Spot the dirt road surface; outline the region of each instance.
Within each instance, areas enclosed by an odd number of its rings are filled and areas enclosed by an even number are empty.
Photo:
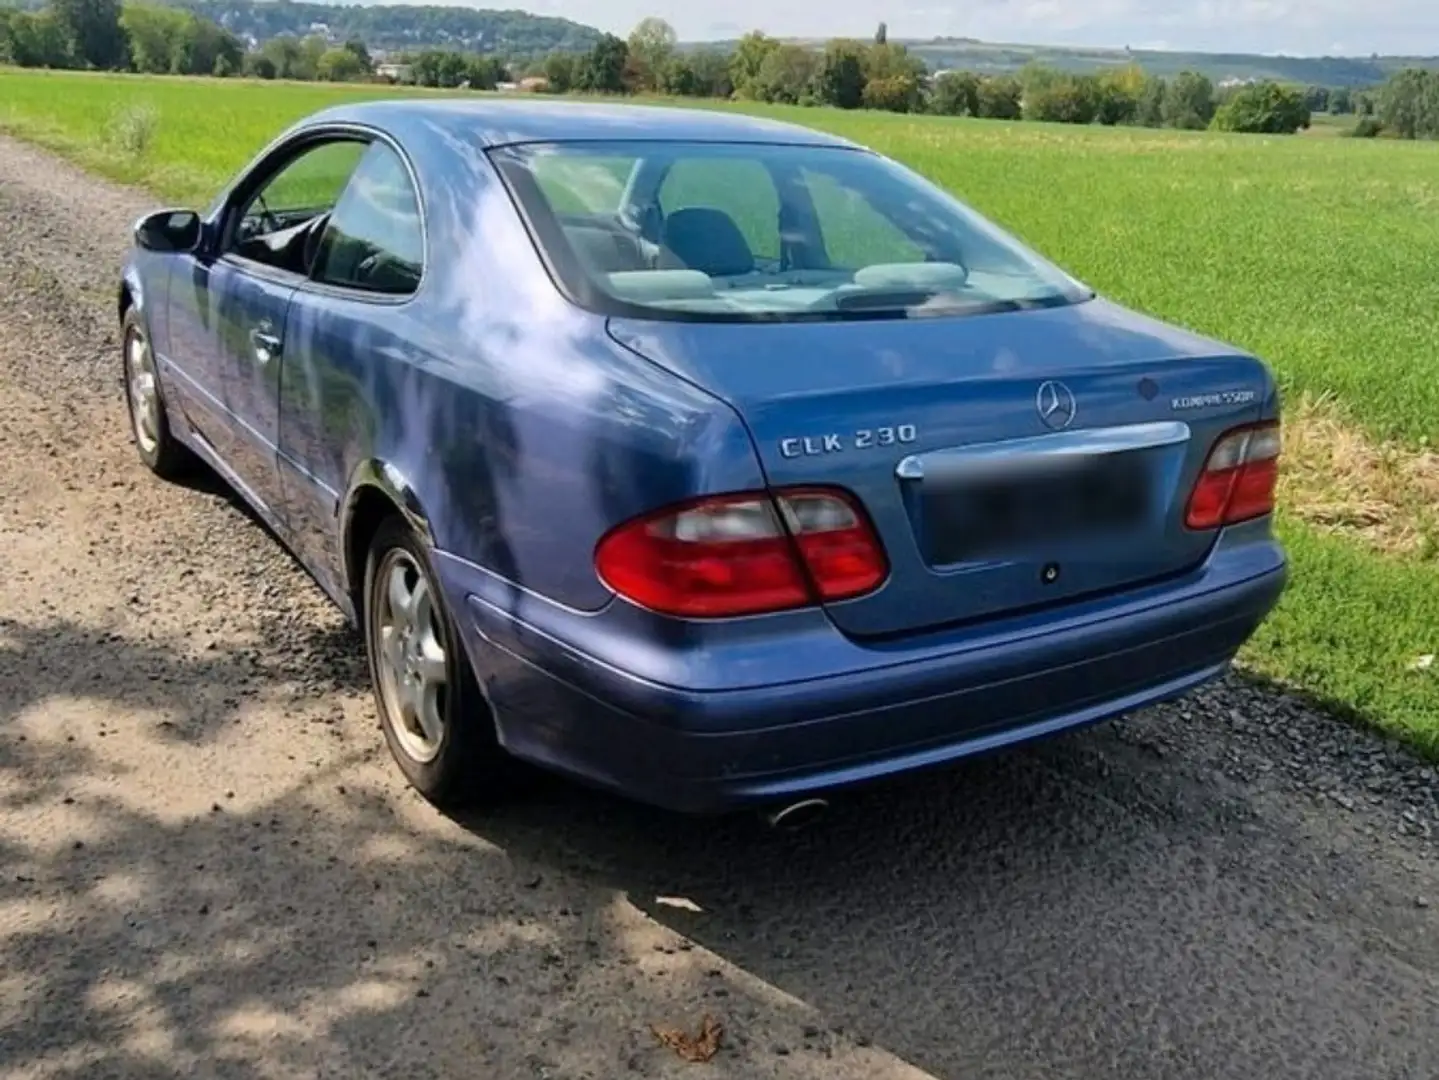
[[[1234,679],[1181,706],[855,797],[816,830],[788,838],[751,823],[678,820],[555,782],[488,817],[448,819],[411,795],[385,757],[354,636],[280,547],[216,486],[167,486],[144,473],[129,443],[120,390],[113,284],[130,221],[152,201],[96,181],[35,150],[0,142],[0,1077],[469,1078],[692,1077],[895,1078],[1431,1078],[1439,1072],[1439,812],[1433,770],[1378,741]],[[714,1061],[688,1065],[654,1039],[650,1024],[696,1029],[707,1012],[726,1029]]]

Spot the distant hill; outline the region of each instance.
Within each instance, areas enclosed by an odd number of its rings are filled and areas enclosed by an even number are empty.
[[[1032,61],[1074,73],[1091,72],[1107,67],[1136,63],[1152,74],[1168,77],[1185,70],[1199,72],[1218,82],[1227,79],[1265,79],[1314,85],[1362,87],[1384,82],[1395,71],[1410,66],[1439,69],[1439,57],[1294,57],[1236,53],[1226,54],[1110,48],[1092,48],[992,43],[962,38],[912,39],[891,38],[922,58],[931,72],[954,69],[993,74],[1013,73]],[[801,39],[795,43],[823,47],[822,39]],[[709,47],[730,48],[736,43],[704,43]]]
[[[536,15],[516,10],[491,10],[457,6],[417,5],[337,5],[287,0],[168,0],[174,6],[187,8],[225,27],[241,38],[259,41],[286,34],[301,36],[319,31],[334,39],[359,38],[373,51],[445,47],[466,51],[498,52],[513,56],[541,55],[553,51],[586,51],[601,37],[600,31],[567,19]]]

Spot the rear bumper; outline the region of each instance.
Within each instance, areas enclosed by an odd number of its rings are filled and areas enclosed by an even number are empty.
[[[612,641],[609,656],[596,655],[605,636],[578,622],[566,638],[525,618],[526,603],[496,603],[491,580],[481,582],[476,568],[442,556],[438,564],[475,668],[496,712],[502,742],[517,756],[656,805],[687,812],[716,812],[778,801],[938,764],[1104,720],[1179,695],[1220,674],[1280,597],[1287,575],[1283,552],[1275,542],[1249,542],[1227,550],[1222,543],[1204,567],[1183,579],[1130,596],[892,645],[864,647],[828,628],[822,647],[816,630],[782,642],[785,680],[740,687],[748,670],[735,667],[730,684],[710,667],[703,688],[667,683],[634,672],[649,663],[639,648]],[[837,672],[836,649],[850,657]]]

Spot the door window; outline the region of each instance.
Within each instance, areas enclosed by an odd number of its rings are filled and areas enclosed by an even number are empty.
[[[418,197],[406,167],[396,151],[384,143],[370,144],[326,223],[311,272],[315,281],[385,295],[408,295],[417,289],[422,271],[424,236]]]
[[[267,179],[239,208],[229,250],[240,257],[278,269],[304,275],[324,218],[332,211],[369,145],[364,142],[349,139],[324,142],[303,150]]]

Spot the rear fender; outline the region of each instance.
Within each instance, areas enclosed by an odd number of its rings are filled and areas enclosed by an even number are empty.
[[[400,468],[390,462],[372,458],[361,462],[355,469],[341,503],[339,529],[343,559],[343,584],[347,596],[355,597],[363,584],[365,569],[365,553],[376,522],[373,518],[376,495],[384,498],[394,511],[398,512],[426,546],[433,548],[434,538],[429,517],[413,485]]]

